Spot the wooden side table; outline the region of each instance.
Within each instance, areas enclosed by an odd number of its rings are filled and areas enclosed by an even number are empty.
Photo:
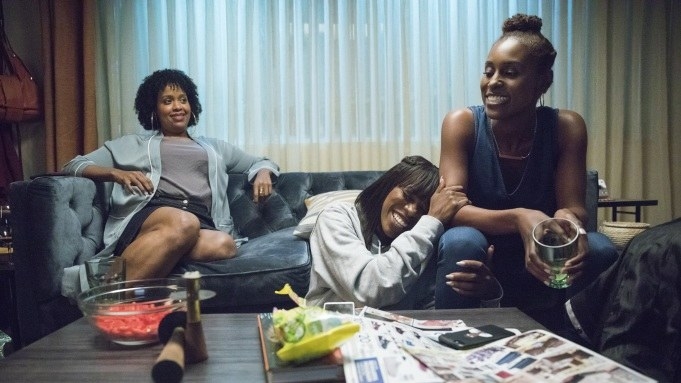
[[[599,208],[611,208],[611,220],[616,222],[619,214],[625,214],[634,215],[635,219],[635,222],[640,222],[641,218],[641,207],[646,206],[657,206],[658,200],[629,199],[599,199],[597,204]],[[626,210],[622,210],[623,207],[633,207],[635,211]]]

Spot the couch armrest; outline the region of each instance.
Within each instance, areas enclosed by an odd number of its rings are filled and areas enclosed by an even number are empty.
[[[94,255],[102,246],[104,222],[105,218],[101,203],[97,198],[97,187],[93,181],[85,178],[66,176],[37,177],[30,181],[13,182],[10,186],[10,203],[12,218],[15,274],[17,286],[17,311],[21,328],[22,340],[27,344],[53,329],[44,329],[45,323],[53,323],[56,318],[46,318],[43,306],[48,306],[52,300],[61,298],[61,280],[64,268],[82,263]]]

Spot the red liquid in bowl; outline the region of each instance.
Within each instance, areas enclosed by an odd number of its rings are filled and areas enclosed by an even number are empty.
[[[106,311],[101,311],[97,314],[94,314],[89,318],[92,323],[104,336],[117,343],[128,345],[135,345],[153,343],[158,342],[158,327],[161,320],[168,314],[179,309],[175,306],[169,306],[166,308],[150,303],[120,303],[108,307]]]

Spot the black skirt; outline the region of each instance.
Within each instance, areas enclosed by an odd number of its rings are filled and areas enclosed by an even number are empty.
[[[202,204],[190,201],[191,200],[156,193],[146,206],[136,213],[132,217],[119,238],[113,256],[120,256],[123,252],[138,235],[141,227],[148,217],[157,209],[161,207],[171,207],[187,211],[193,214],[199,219],[201,229],[217,230],[206,206]]]

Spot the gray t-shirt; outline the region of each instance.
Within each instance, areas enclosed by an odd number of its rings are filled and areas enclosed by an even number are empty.
[[[173,196],[190,199],[188,200],[205,205],[210,213],[212,203],[211,198],[211,191],[208,178],[208,158],[206,150],[190,138],[170,137],[163,137],[160,148],[162,172],[158,188],[160,192]]]

